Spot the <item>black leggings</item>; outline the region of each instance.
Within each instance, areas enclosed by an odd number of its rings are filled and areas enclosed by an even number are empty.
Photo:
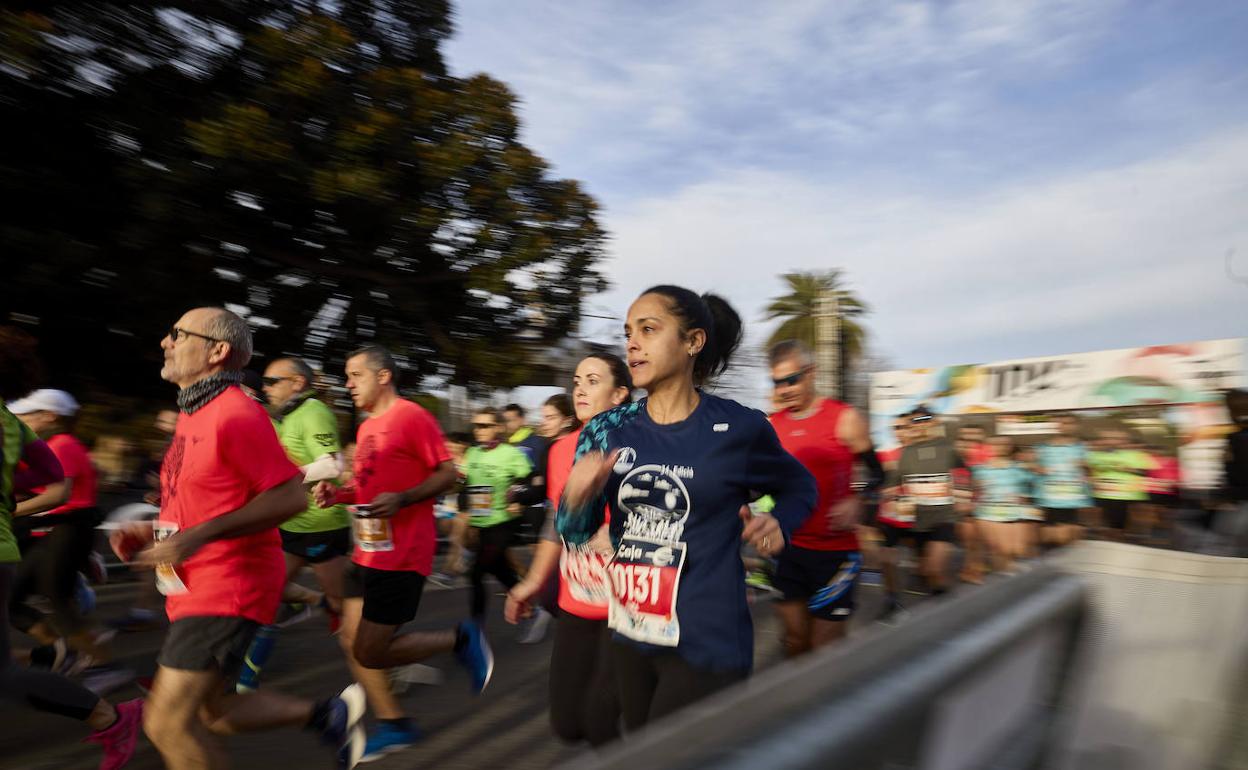
[[[549,689],[551,724],[557,736],[567,742],[587,741],[593,746],[600,746],[619,737],[620,704],[611,665],[610,645],[611,634],[605,620],[591,620],[567,613],[561,613],[556,622],[550,670]]]
[[[57,522],[51,532],[41,537],[25,537],[21,539],[23,559],[15,574],[9,610],[14,627],[26,632],[46,616],[27,603],[32,594],[44,596],[51,606],[51,615],[45,618],[60,636],[68,636],[82,629],[85,619],[77,603],[76,589],[79,570],[84,569],[95,540],[95,528],[99,520],[98,509],[88,508],[54,516],[28,520],[31,526],[45,525],[49,521]]]
[[[519,578],[506,557],[506,550],[514,542],[520,523],[518,517],[493,526],[478,528],[478,545],[477,554],[470,573],[472,586],[471,603],[472,618],[484,618],[488,594],[485,588],[483,579],[486,574],[492,574],[509,590],[519,582]]]
[[[611,643],[612,661],[615,671],[625,728],[630,731],[637,730],[652,720],[657,720],[748,677],[750,671],[719,671],[697,668],[688,663],[676,651],[644,652],[634,644],[615,639]]]
[[[0,564],[0,664],[0,698],[18,704],[24,704],[39,710],[83,721],[89,717],[100,700],[98,696],[75,682],[57,674],[32,670],[15,665],[12,659],[8,610],[10,592],[16,572],[14,563]]]

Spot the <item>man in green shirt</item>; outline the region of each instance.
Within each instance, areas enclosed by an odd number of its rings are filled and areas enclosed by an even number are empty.
[[[352,548],[349,514],[344,504],[321,508],[309,492],[307,509],[279,526],[287,570],[287,585],[282,601],[322,607],[329,613],[331,629],[336,629],[342,602],[342,575]],[[341,448],[336,417],[327,405],[315,397],[312,387],[315,374],[305,362],[297,358],[281,358],[270,363],[263,374],[264,389],[272,410],[279,439],[289,458],[305,472],[305,481],[336,480],[339,474]],[[259,675],[271,654],[275,642],[276,628],[271,626],[261,629],[250,648],[237,684],[239,693],[254,690],[259,684]],[[305,565],[311,567],[323,592],[319,593],[294,582],[293,578]]]
[[[1130,437],[1123,429],[1102,431],[1099,447],[1087,453],[1087,462],[1092,483],[1094,503],[1100,509],[1106,534],[1113,539],[1121,539],[1132,517],[1139,514],[1138,507],[1148,501],[1147,476],[1155,466],[1155,461],[1148,453],[1128,448]]]
[[[495,409],[487,408],[478,412],[472,423],[476,445],[468,449],[465,455],[465,501],[470,525],[476,529],[479,541],[476,558],[471,571],[472,594],[471,599],[472,617],[484,618],[487,596],[483,581],[485,574],[492,574],[509,590],[520,580],[506,557],[506,551],[514,539],[519,525],[519,505],[512,511],[512,500],[517,493],[513,486],[528,479],[532,472],[532,467],[525,454],[512,444],[501,441],[505,424]]]

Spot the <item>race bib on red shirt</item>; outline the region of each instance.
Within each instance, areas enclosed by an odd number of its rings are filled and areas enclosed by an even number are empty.
[[[156,587],[161,594],[166,596],[187,594],[188,590],[181,576],[173,564],[166,563],[156,565],[155,572]],[[166,521],[156,521],[154,525],[154,541],[159,542],[166,539],[179,531],[178,524]]]
[[[610,590],[610,583],[607,560],[588,545],[572,545],[565,543],[560,559],[560,568],[561,578],[566,586],[571,599],[581,604],[604,608],[608,606]]]

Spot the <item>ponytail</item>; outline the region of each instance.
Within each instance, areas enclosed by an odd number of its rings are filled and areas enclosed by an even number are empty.
[[[670,302],[670,310],[681,322],[681,332],[686,334],[695,329],[702,329],[706,335],[706,342],[694,361],[693,377],[695,385],[700,385],[724,372],[729,366],[731,357],[741,342],[743,327],[740,317],[727,301],[717,295],[708,293],[700,297],[692,291],[683,287],[668,285],[657,285],[642,293],[665,296]]]

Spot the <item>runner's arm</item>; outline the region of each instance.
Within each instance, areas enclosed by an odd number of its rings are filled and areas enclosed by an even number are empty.
[[[31,439],[23,446],[21,459],[26,467],[14,470],[12,484],[15,491],[26,492],[34,488],[45,486],[61,481],[64,477],[64,472],[58,459],[48,445],[31,434]]]
[[[72,494],[73,479],[68,477],[60,481],[47,485],[43,492],[18,503],[13,513],[14,518],[32,515],[56,508],[64,504]]]
[[[285,481],[262,492],[237,510],[211,519],[184,531],[195,534],[195,538],[201,545],[218,540],[236,538],[258,533],[275,527],[306,509],[307,503],[301,475],[297,474]]]
[[[401,507],[407,507],[440,496],[455,485],[457,478],[457,472],[453,460],[444,460],[438,464],[432,473],[421,483],[400,493]]]

